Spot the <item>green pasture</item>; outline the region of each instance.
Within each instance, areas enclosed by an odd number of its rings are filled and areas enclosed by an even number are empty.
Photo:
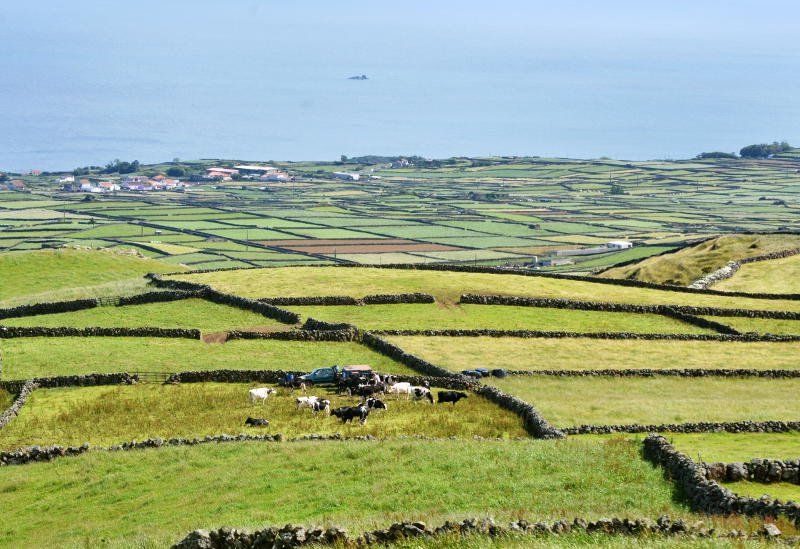
[[[729,291],[778,293],[800,293],[800,254],[785,258],[744,264],[732,277],[715,285],[714,289]],[[796,247],[800,247],[800,237],[796,237],[787,241],[787,249],[792,244]]]
[[[800,387],[800,379],[724,378],[680,378],[664,377],[642,378],[622,378],[608,377],[572,378],[515,376],[503,379],[492,379],[491,383],[506,392],[533,404],[553,426],[564,427],[586,424],[653,424],[710,421],[741,421],[796,420],[800,415],[800,401],[795,397]]]
[[[586,338],[529,338],[386,336],[386,338],[406,351],[456,372],[477,367],[517,370],[581,370],[604,369],[712,369],[719,368],[796,369],[800,366],[796,358],[800,352],[800,342],[737,342],[650,340],[609,340]]]
[[[103,251],[59,249],[30,252],[17,252],[0,255],[0,306],[8,307],[24,303],[73,299],[98,295],[93,289],[101,286],[120,285],[120,291],[127,286],[143,286],[145,281],[140,277],[149,272],[167,272],[183,269],[158,261]]]
[[[297,237],[287,233],[264,229],[252,228],[254,229],[234,228],[222,229],[205,230],[204,232],[218,236],[231,239],[250,240],[292,239]]]
[[[715,333],[665,316],[650,314],[616,313],[545,308],[477,305],[468,304],[444,306],[440,304],[398,304],[393,305],[345,306],[297,306],[288,308],[306,318],[310,317],[331,322],[346,322],[368,330],[418,329],[423,330],[456,329],[537,330],[548,331],[602,332],[677,333]]]
[[[534,276],[382,269],[378,268],[344,268],[326,267],[312,268],[289,268],[277,269],[257,269],[185,275],[175,275],[177,279],[211,285],[221,291],[256,298],[268,297],[346,295],[360,297],[367,294],[424,292],[433,294],[439,302],[456,302],[462,293],[496,294],[559,298],[565,299],[647,304],[671,304],[776,310],[800,311],[800,302],[788,300],[772,300],[695,294],[619,286],[574,280],[553,279]]]
[[[9,408],[15,399],[15,395],[3,389],[0,389],[0,411],[4,411]]]
[[[772,499],[779,499],[783,501],[800,501],[800,485],[787,482],[781,482],[765,484],[764,483],[745,481],[738,482],[720,482],[722,486],[741,496],[757,498],[767,495]]]
[[[688,455],[696,461],[713,462],[745,462],[755,458],[763,458],[787,460],[800,458],[800,433],[795,432],[787,433],[685,433],[665,434],[669,441],[680,451]]]
[[[759,318],[733,317],[705,316],[706,319],[722,323],[735,329],[743,333],[750,332],[756,332],[761,334],[796,335],[800,335],[800,320],[765,319]]]
[[[357,343],[347,342],[319,342],[264,340],[233,340],[222,344],[216,343],[208,344],[198,340],[161,338],[105,337],[60,337],[56,338],[21,338],[0,340],[0,351],[3,357],[3,379],[25,379],[40,377],[113,372],[171,372],[226,369],[247,370],[271,370],[310,371],[317,367],[353,364],[368,364],[378,371],[396,374],[413,375],[412,370]]]
[[[389,410],[370,413],[365,425],[346,423],[326,413],[313,414],[309,408],[297,410],[295,399],[304,393],[282,389],[263,403],[249,402],[248,393],[251,388],[268,386],[262,383],[237,384],[225,383],[187,383],[178,385],[146,384],[140,385],[50,389],[39,389],[32,394],[19,416],[0,432],[0,449],[9,450],[25,446],[53,444],[79,445],[86,441],[94,445],[107,446],[126,441],[161,437],[201,438],[210,434],[249,434],[278,433],[291,437],[313,434],[352,436],[370,435],[375,437],[424,436],[470,438],[474,436],[497,438],[516,438],[528,436],[519,417],[474,394],[454,406],[415,402],[406,399],[384,398]],[[335,392],[317,387],[304,394],[313,394],[330,400],[332,410],[341,406],[356,406],[363,400],[359,397],[338,396]],[[254,427],[243,424],[248,417],[267,418],[270,422],[268,427]],[[434,395],[440,390],[433,387]]]
[[[50,327],[67,326],[80,328],[97,326],[110,327],[129,327],[152,326],[164,328],[194,328],[206,332],[216,332],[226,330],[257,331],[287,325],[253,312],[214,303],[197,298],[178,301],[124,306],[106,306],[72,312],[3,319],[2,324],[13,326],[41,326]]]
[[[83,239],[104,238],[116,238],[147,235],[152,236],[157,234],[156,229],[139,225],[127,224],[119,224],[107,223],[75,233],[75,237]]]
[[[91,545],[104,538],[111,547],[164,547],[177,542],[193,529],[227,526],[256,528],[271,524],[342,525],[354,533],[404,519],[419,519],[435,524],[472,516],[491,516],[500,522],[526,517],[546,519],[581,516],[591,519],[607,516],[629,517],[671,515],[692,518],[684,505],[675,502],[674,489],[661,472],[640,459],[636,446],[618,443],[588,444],[581,441],[486,441],[456,440],[429,442],[397,440],[381,442],[236,443],[112,453],[94,452],[80,457],[0,469],[0,492],[3,496],[5,522],[0,531],[0,546]]]
[[[364,265],[397,264],[432,263],[436,261],[427,257],[409,253],[396,252],[376,253],[362,253],[358,254],[338,253],[335,252],[326,254],[327,256],[345,260]],[[341,248],[346,250],[346,247]]]

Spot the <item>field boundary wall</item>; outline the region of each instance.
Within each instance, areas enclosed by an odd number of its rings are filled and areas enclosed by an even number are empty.
[[[28,380],[8,380],[0,381],[0,389],[5,389],[11,392],[20,391],[28,381],[33,383],[39,388],[80,387],[111,385],[128,385],[135,384],[138,380],[138,375],[123,372],[121,373],[98,373],[75,375],[33,378]]]
[[[127,328],[121,327],[89,327],[85,328],[63,327],[12,327],[0,325],[0,339],[7,338],[34,337],[149,337],[168,338],[201,339],[201,330],[193,329],[146,327]]]
[[[782,482],[800,484],[800,459],[781,460],[777,459],[753,459],[748,462],[738,462],[724,463],[720,462],[710,463],[699,462],[698,466],[704,470],[704,474],[707,479],[719,482],[733,482],[746,481],[767,484]]]
[[[739,496],[706,477],[705,468],[695,463],[691,458],[675,449],[663,436],[652,434],[644,439],[643,450],[644,457],[655,464],[661,466],[677,487],[682,491],[694,511],[715,515],[739,514],[752,516],[773,517],[784,516],[800,525],[800,504],[793,502],[783,503],[778,500],[761,499]]]
[[[507,370],[506,375],[511,376],[575,377],[687,377],[691,378],[704,377],[735,377],[781,379],[792,378],[800,378],[800,370],[789,370],[725,369],[707,369],[703,368],[691,369],[651,369],[647,368],[637,369],[623,369],[575,370]]]
[[[305,329],[301,330],[270,332],[255,332],[239,331],[235,330],[227,332],[227,340],[270,340],[293,341],[346,342],[358,340],[358,332],[351,330],[344,330],[332,329],[324,330],[320,329],[312,330]]]
[[[375,330],[370,333],[377,335],[447,337],[488,337],[545,338],[581,338],[619,340],[660,340],[693,341],[742,342],[793,342],[800,341],[800,335],[779,335],[765,334],[761,335],[751,333],[734,335],[724,334],[661,334],[618,332],[574,332],[552,331],[476,329],[472,330],[453,329],[451,330]]]
[[[715,284],[722,281],[730,278],[745,264],[785,258],[800,254],[800,247],[795,249],[785,250],[738,260],[730,261],[718,269],[704,276],[692,283],[689,287],[691,288],[708,289]]]
[[[718,432],[739,433],[782,433],[800,431],[800,421],[782,421],[778,420],[758,422],[744,420],[733,422],[691,422],[676,424],[657,424],[593,425],[589,424],[560,428],[565,434],[572,435],[596,434],[631,433],[652,433],[659,432],[682,433],[714,433]]]
[[[18,388],[18,393],[11,405],[11,406],[0,414],[0,429],[4,428],[10,421],[16,418],[22,408],[25,404],[29,396],[38,386],[31,380],[27,380]]]

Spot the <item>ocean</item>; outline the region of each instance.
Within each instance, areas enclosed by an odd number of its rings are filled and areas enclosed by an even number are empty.
[[[270,0],[142,0],[134,3],[114,0],[2,0],[0,14],[0,171],[65,170],[122,159],[148,163],[179,159],[230,158],[245,160],[328,160],[368,154],[429,156],[527,155],[584,158],[608,157],[635,160],[691,157],[705,150],[736,151],[746,144],[778,140],[800,143],[800,44],[795,38],[800,5],[787,1],[742,2],[682,1],[665,3],[564,1],[424,2],[418,0],[373,2],[363,0],[274,2]],[[365,73],[367,80],[347,79]]]

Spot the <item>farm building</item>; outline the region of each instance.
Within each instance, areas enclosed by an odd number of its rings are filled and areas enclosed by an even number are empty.
[[[356,181],[360,179],[360,174],[356,173],[340,172],[333,172],[333,176],[338,179],[345,180],[349,180]]]
[[[617,240],[619,241],[611,241],[606,244],[606,247],[612,249],[625,249],[630,248],[634,245],[628,241]]]

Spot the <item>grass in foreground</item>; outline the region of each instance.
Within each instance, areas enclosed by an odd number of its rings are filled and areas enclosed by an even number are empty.
[[[685,341],[607,340],[584,338],[526,338],[386,336],[388,340],[410,353],[453,371],[482,367],[489,368],[506,368],[512,370],[576,370],[609,369],[740,368],[769,369],[797,369],[799,365],[796,358],[800,352],[800,343]]]
[[[163,328],[195,328],[207,332],[238,329],[236,330],[255,331],[267,328],[288,326],[253,312],[214,303],[198,298],[177,301],[118,307],[110,306],[65,313],[31,316],[3,320],[1,323],[12,326],[43,326],[50,327],[67,326],[80,328],[97,326],[110,327],[128,327],[155,326]]]
[[[800,415],[800,402],[796,397],[800,387],[800,379],[704,378],[616,378],[609,377],[585,378],[557,378],[525,376],[491,380],[493,385],[534,405],[553,426],[564,427],[585,424],[655,424],[705,421],[774,420],[796,420]]]
[[[755,318],[733,317],[708,316],[704,318],[724,324],[733,328],[743,333],[750,332],[756,332],[762,334],[770,333],[780,335],[796,335],[800,334],[800,321],[796,320],[768,319]]]
[[[673,434],[665,435],[679,451],[685,453],[697,461],[714,462],[745,462],[754,458],[787,459],[800,459],[800,432],[790,433],[707,433]]]
[[[744,264],[734,276],[715,285],[714,289],[730,291],[778,293],[800,293],[800,256],[796,255],[785,258]]]
[[[60,249],[38,251],[14,252],[0,255],[0,279],[3,283],[0,287],[0,307],[8,307],[19,304],[51,300],[62,300],[98,296],[92,288],[110,284],[112,288],[124,281],[120,290],[126,288],[133,278],[140,278],[148,272],[167,272],[184,269],[179,266],[169,265],[159,261],[139,258],[111,252]]]
[[[388,437],[420,435],[442,437],[470,437],[474,436],[510,438],[527,436],[519,417],[476,395],[472,395],[455,406],[385,398],[389,411],[371,413],[366,424],[342,424],[340,420],[322,413],[314,415],[309,409],[296,410],[295,398],[304,394],[283,389],[263,403],[251,404],[248,399],[248,390],[264,384],[189,383],[180,385],[149,384],[145,385],[52,389],[41,389],[34,392],[20,415],[0,432],[0,447],[8,450],[24,446],[53,444],[78,445],[84,443],[106,446],[125,441],[159,437],[165,439],[173,437],[191,438],[214,434],[282,434],[289,437],[311,434],[354,436],[369,434],[378,437]],[[358,405],[360,397],[338,396],[316,386],[307,393],[329,398],[332,408]],[[245,426],[244,420],[251,416],[270,420],[268,428]]]
[[[462,293],[497,294],[641,304],[671,304],[800,311],[800,302],[787,300],[771,300],[694,294],[618,286],[573,280],[552,279],[534,276],[382,269],[376,268],[296,267],[283,267],[182,275],[175,275],[177,279],[210,285],[221,291],[253,298],[299,296],[347,295],[359,298],[369,294],[390,293],[425,292],[434,295],[439,302],[456,303]]]
[[[13,402],[15,398],[15,395],[3,389],[0,389],[0,413],[10,407]]]
[[[615,313],[595,311],[579,311],[560,309],[479,305],[402,304],[392,305],[289,307],[292,311],[300,313],[304,318],[310,317],[331,322],[347,322],[368,330],[415,329],[431,330],[444,329],[554,330],[584,332],[625,331],[644,333],[717,333],[664,316],[652,314]]]
[[[355,532],[383,526],[395,520],[422,519],[431,524],[473,516],[491,516],[501,521],[525,517],[552,519],[573,517],[691,515],[674,501],[673,489],[660,471],[640,459],[637,446],[623,443],[585,443],[579,440],[554,441],[393,441],[374,443],[239,443],[112,453],[98,453],[46,463],[0,469],[0,491],[3,495],[4,521],[0,531],[0,545],[11,547],[52,546],[95,546],[100,538],[120,547],[149,542],[151,547],[166,547],[194,529],[227,526],[254,528],[270,524],[339,524]]]
[[[21,379],[102,372],[176,372],[194,370],[239,369],[249,370],[270,369],[309,371],[316,367],[353,364],[368,364],[380,372],[411,375],[415,373],[406,366],[354,342],[319,342],[260,340],[237,340],[219,344],[206,344],[199,340],[155,338],[99,337],[66,337],[62,338],[21,338],[0,340],[0,351],[3,357],[3,379]]]
[[[741,482],[719,483],[740,496],[759,498],[766,494],[773,499],[800,501],[800,485],[784,482],[765,484],[756,482],[742,481]]]
[[[722,267],[729,261],[756,256],[800,246],[800,236],[790,235],[726,235],[697,245],[688,247],[671,254],[646,259],[638,263],[605,271],[601,276],[611,278],[635,279],[650,282],[687,286],[704,275]],[[748,284],[735,288],[736,284],[720,283],[713,289],[736,291],[790,293],[790,291],[777,289],[785,283],[781,280],[756,284]],[[771,282],[782,282],[777,287]],[[733,280],[741,275],[737,274]]]

